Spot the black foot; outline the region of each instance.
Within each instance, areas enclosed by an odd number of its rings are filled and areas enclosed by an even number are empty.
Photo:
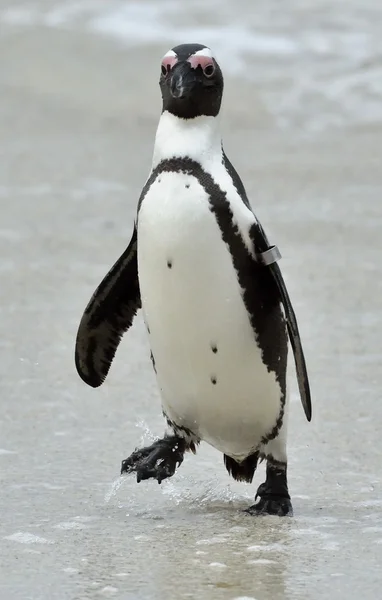
[[[293,516],[293,510],[288,490],[287,479],[287,471],[286,464],[268,460],[266,474],[266,481],[259,486],[255,499],[260,498],[258,502],[245,511],[252,515],[262,515]]]
[[[159,484],[165,479],[174,475],[176,469],[183,461],[184,454],[187,448],[185,440],[175,436],[166,438],[155,441],[151,446],[134,451],[128,458],[122,461],[121,474],[137,472],[137,482],[151,478],[156,479]]]
[[[259,501],[254,505],[248,508],[246,512],[252,515],[273,515],[282,517],[283,516],[293,516],[293,510],[290,498],[275,496],[264,496],[266,497],[261,497]]]

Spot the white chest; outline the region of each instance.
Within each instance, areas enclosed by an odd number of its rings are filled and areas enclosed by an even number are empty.
[[[222,451],[235,456],[245,455],[272,426],[278,414],[280,399],[280,389],[273,374],[268,372],[262,361],[262,354],[251,326],[228,247],[222,239],[220,229],[210,208],[208,195],[194,176],[180,173],[162,172],[153,183],[143,201],[138,218],[138,267],[142,305],[156,367],[164,409],[169,417],[179,425],[183,425]]]
[[[180,338],[178,344],[186,343],[190,350],[195,336],[199,339],[198,329],[208,330],[211,337],[210,343],[227,328],[237,327],[239,322],[247,332],[249,323],[229,249],[222,239],[220,229],[210,208],[209,199],[203,188],[194,176],[181,173],[165,172],[158,176],[144,199],[139,215],[138,226],[138,267],[143,308],[153,345],[158,337],[169,340]]]

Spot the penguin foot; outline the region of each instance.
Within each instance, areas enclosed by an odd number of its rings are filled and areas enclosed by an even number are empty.
[[[293,510],[290,498],[279,496],[264,496],[255,504],[247,509],[245,512],[252,515],[257,516],[263,515],[288,516],[293,517]]]
[[[157,440],[150,446],[140,449],[135,450],[128,458],[122,461],[121,474],[126,473],[136,473],[138,482],[152,478],[157,480],[159,484],[165,479],[174,475],[176,468],[183,462],[184,454],[187,448],[186,441],[182,438],[175,436],[169,436],[162,439]]]
[[[265,515],[288,516],[293,516],[293,510],[288,490],[287,479],[287,464],[275,461],[268,458],[267,462],[266,481],[259,486],[256,494],[255,501],[259,498],[259,501],[245,511],[252,515]]]

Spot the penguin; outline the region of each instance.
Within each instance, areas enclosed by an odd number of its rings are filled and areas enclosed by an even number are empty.
[[[78,374],[89,386],[98,387],[105,379],[122,336],[129,329],[138,310],[142,310],[161,399],[163,414],[168,426],[165,435],[147,447],[137,449],[122,462],[121,473],[135,473],[138,482],[151,478],[161,482],[174,474],[188,451],[195,453],[199,442],[204,441],[222,453],[227,471],[236,480],[251,483],[259,461],[266,461],[266,479],[257,490],[254,504],[245,510],[253,515],[292,516],[293,510],[287,481],[287,449],[288,386],[287,375],[289,341],[293,351],[301,400],[308,422],[312,416],[311,398],[306,364],[295,314],[278,263],[281,256],[277,246],[271,245],[249,202],[243,183],[224,151],[219,124],[223,87],[222,71],[211,49],[201,44],[181,44],[168,51],[161,61],[160,86],[163,104],[155,139],[151,171],[140,195],[131,241],[94,293],[82,317],[76,338],[75,361]]]

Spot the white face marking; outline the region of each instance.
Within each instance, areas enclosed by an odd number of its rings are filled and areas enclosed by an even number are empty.
[[[162,64],[162,72],[164,75],[163,69],[164,67],[167,71],[172,69],[177,62],[178,59],[176,53],[172,50],[170,50],[163,56],[161,66]]]
[[[194,53],[192,56],[202,56],[208,58],[214,59],[215,58],[210,48],[205,47],[205,48]]]
[[[163,57],[163,59],[167,58],[172,57],[172,58],[177,57],[176,53],[172,50],[169,50]]]
[[[209,74],[212,75],[215,68],[214,63],[215,59],[212,52],[209,48],[206,47],[201,50],[197,51],[188,57],[188,61],[194,70],[200,66],[203,70],[207,68],[212,67],[212,73]]]

